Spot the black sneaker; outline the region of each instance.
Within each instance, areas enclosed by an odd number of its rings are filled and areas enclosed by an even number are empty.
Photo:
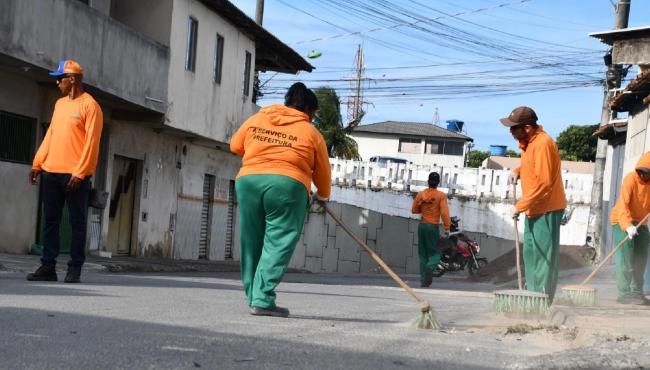
[[[80,283],[80,270],[72,269],[68,269],[64,282],[67,283]]]
[[[29,273],[26,277],[28,281],[58,281],[58,279],[55,268],[51,266],[42,265],[33,273]]]
[[[264,308],[253,306],[251,306],[250,313],[251,315],[260,316],[264,316],[283,317],[285,318],[289,316],[289,309],[277,306],[272,308]]]

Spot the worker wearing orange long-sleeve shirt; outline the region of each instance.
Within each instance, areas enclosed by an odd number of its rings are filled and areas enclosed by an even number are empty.
[[[432,281],[433,273],[441,259],[441,252],[436,247],[440,238],[440,234],[439,225],[442,218],[445,232],[448,236],[451,224],[447,199],[447,195],[437,190],[440,181],[440,175],[435,172],[430,172],[428,179],[429,188],[418,193],[412,205],[412,214],[422,214],[422,218],[418,228],[418,251],[420,270],[421,287],[427,287],[431,285]]]
[[[638,161],[634,171],[624,177],[620,195],[610,215],[611,222],[613,226],[614,244],[620,243],[627,235],[628,239],[615,254],[616,274],[618,293],[618,302],[626,304],[649,304],[643,295],[644,282],[643,277],[646,266],[650,236],[647,223],[638,224],[650,211],[650,152],[646,152]]]
[[[331,189],[331,172],[328,153],[323,137],[310,123],[318,108],[318,102],[314,93],[301,83],[296,83],[290,87],[285,97],[285,105],[272,105],[264,108],[245,122],[232,137],[230,149],[234,153],[243,156],[242,165],[236,180],[236,187],[241,229],[241,277],[252,315],[286,317],[290,314],[287,308],[277,306],[275,300],[275,289],[282,279],[300,236],[308,207],[312,180],[318,189],[313,199],[325,202],[329,197]]]
[[[514,170],[516,180],[521,178],[522,197],[515,205],[513,217],[516,221],[521,213],[526,213],[524,233],[523,257],[525,268],[526,286],[528,290],[548,294],[549,302],[553,301],[558,279],[558,260],[560,241],[560,226],[566,203],[565,194],[561,174],[561,161],[556,144],[537,122],[538,118],[533,109],[528,107],[518,107],[512,111],[508,118],[501,118],[501,123],[510,128],[511,135],[519,142],[519,147],[522,151],[520,167]]]
[[[91,95],[84,91],[82,82],[84,69],[74,60],[64,60],[59,63],[58,69],[49,74],[57,79],[58,88],[64,96],[56,102],[50,125],[33,161],[32,168],[29,178],[30,184],[36,184],[38,176],[41,175],[45,219],[44,232],[44,246],[41,261],[42,265],[35,272],[28,275],[27,279],[31,281],[54,281],[58,280],[55,270],[56,260],[59,253],[59,226],[64,205],[68,206],[72,231],[72,239],[67,273],[65,283],[79,283],[81,269],[85,259],[86,225],[86,209],[90,186],[90,178],[95,172],[103,123],[103,116],[101,108]]]

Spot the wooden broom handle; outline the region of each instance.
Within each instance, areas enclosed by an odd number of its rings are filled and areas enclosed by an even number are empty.
[[[334,219],[336,223],[344,229],[346,233],[358,243],[391,277],[417,301],[420,303],[423,309],[429,307],[428,303],[417,295],[414,290],[403,281],[398,275],[394,273],[376,253],[357,236],[352,231],[348,226],[341,221],[325,203],[322,204],[327,213]]]
[[[589,280],[597,273],[612,256],[629,238],[630,237],[626,234],[625,238],[618,243],[599,264],[584,281],[579,285],[586,285]],[[649,216],[650,216],[650,212],[637,224],[639,225],[645,223]]]
[[[522,274],[521,270],[520,261],[520,244],[518,226],[518,218],[513,218],[514,223],[515,237],[516,261],[517,272],[518,282],[518,286],[519,290],[523,290]],[[516,205],[516,182],[513,182],[513,201]]]

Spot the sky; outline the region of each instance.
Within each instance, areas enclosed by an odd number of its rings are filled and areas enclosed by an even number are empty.
[[[446,128],[446,119],[464,120],[466,134],[473,138],[477,149],[486,150],[492,145],[507,145],[509,149],[517,149],[514,140],[499,122],[499,118],[507,116],[513,108],[523,105],[533,107],[546,131],[555,138],[568,125],[599,123],[603,94],[602,81],[605,69],[602,58],[609,47],[587,34],[612,29],[615,15],[611,0],[265,0],[263,24],[265,28],[306,58],[315,68],[312,73],[302,72],[297,75],[265,73],[260,76],[265,96],[257,103],[263,106],[281,102],[285,89],[297,80],[312,88],[327,86],[334,88],[344,103],[352,96],[357,48],[362,45],[364,53],[363,108],[366,113],[361,124],[367,124],[389,120],[434,123],[436,109],[439,124]],[[631,0],[629,27],[650,26],[650,0]],[[230,0],[253,19],[256,0]],[[323,54],[319,58],[307,59],[312,49]],[[342,105],[343,120],[347,122],[347,107]],[[636,76],[633,68],[627,78]]]

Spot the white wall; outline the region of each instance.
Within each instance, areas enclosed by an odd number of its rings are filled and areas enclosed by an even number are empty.
[[[365,161],[369,160],[371,157],[379,155],[396,157],[405,159],[419,165],[442,165],[442,164],[461,167],[464,167],[464,155],[457,156],[434,154],[424,154],[425,147],[424,140],[422,140],[421,153],[417,154],[399,152],[399,139],[396,137],[389,137],[385,135],[381,135],[368,133],[352,133],[350,136],[357,142],[360,156]]]
[[[168,125],[223,142],[228,142],[233,133],[254,110],[251,102],[253,74],[250,79],[251,83],[249,96],[244,98],[243,87],[246,50],[252,54],[251,70],[254,70],[255,52],[255,43],[230,23],[220,17],[196,0],[174,0],[173,7],[170,47],[169,90]],[[185,58],[187,43],[187,29],[190,15],[198,21],[198,42],[195,72],[185,71]],[[213,76],[215,42],[217,33],[224,37],[223,67],[221,84],[214,83]]]
[[[210,235],[210,245],[208,253],[208,260],[223,260],[225,255],[228,201],[230,181],[234,179],[241,165],[241,158],[227,152],[195,145],[190,145],[188,142],[186,153],[183,157],[183,162],[182,174],[179,192],[177,217],[175,236],[174,258],[185,259],[198,259],[199,233],[200,227],[204,178],[206,174],[215,176],[215,187],[213,195],[212,212],[212,219]]]
[[[115,154],[141,161],[142,167],[141,177],[136,180],[135,206],[136,210],[136,226],[134,230],[137,236],[137,245],[133,247],[137,256],[154,256],[170,258],[172,256],[173,234],[170,229],[170,215],[176,212],[176,196],[179,186],[179,170],[175,166],[181,155],[182,141],[178,138],[163,134],[159,134],[134,122],[127,122],[112,121],[108,126],[109,141],[106,182],[106,190],[112,193],[114,187],[112,183],[113,161]],[[109,208],[103,209],[101,241],[105,242],[108,236]],[[142,212],[147,212],[147,221],[142,221]]]
[[[110,16],[163,45],[169,46],[172,8],[172,0],[140,0],[136,1],[130,0],[112,0],[110,6]]]

